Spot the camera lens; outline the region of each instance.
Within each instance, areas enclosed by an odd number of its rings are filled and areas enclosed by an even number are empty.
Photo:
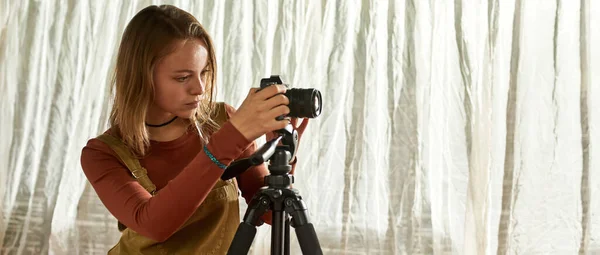
[[[287,115],[291,117],[304,118],[314,118],[320,115],[322,106],[321,94],[319,90],[313,89],[300,89],[296,88],[294,89],[288,89],[285,94],[288,98],[290,102],[289,103],[290,113]]]

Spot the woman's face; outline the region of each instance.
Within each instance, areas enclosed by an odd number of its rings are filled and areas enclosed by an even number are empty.
[[[155,66],[153,74],[153,79],[155,87],[154,101],[149,109],[147,118],[156,122],[167,121],[175,115],[181,118],[190,118],[194,115],[200,101],[205,91],[208,57],[208,52],[205,44],[202,40],[196,39],[179,41],[175,43],[175,51],[159,60]]]

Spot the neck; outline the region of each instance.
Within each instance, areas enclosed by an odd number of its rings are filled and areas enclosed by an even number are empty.
[[[150,127],[159,128],[157,127],[162,127],[168,125],[177,119],[177,116],[175,116],[168,121],[161,124],[153,124],[145,123],[146,126]]]
[[[180,118],[176,118],[172,123],[161,127],[147,127],[148,133],[151,140],[163,142],[166,141],[171,141],[176,139],[180,137],[185,134],[187,130],[189,125],[189,121]]]

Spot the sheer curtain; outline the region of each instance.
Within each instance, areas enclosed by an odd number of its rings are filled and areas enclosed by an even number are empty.
[[[600,2],[592,0],[471,0],[437,1],[406,0],[374,1],[124,1],[0,1],[0,245],[0,254],[104,254],[119,238],[115,220],[102,206],[80,170],[79,155],[87,140],[105,129],[110,102],[107,85],[121,33],[132,15],[149,4],[172,3],[192,13],[208,28],[216,43],[219,68],[218,99],[238,107],[250,87],[257,86],[261,78],[280,73],[293,88],[318,88],[324,95],[323,115],[312,120],[301,144],[295,187],[301,191],[326,254],[600,254],[600,152],[600,104]],[[251,254],[269,254],[270,228],[263,225],[256,236]],[[294,234],[292,241],[293,254],[300,253]]]

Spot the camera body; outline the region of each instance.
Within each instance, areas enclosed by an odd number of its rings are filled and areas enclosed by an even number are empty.
[[[288,106],[290,109],[290,113],[286,116],[290,117],[301,118],[314,118],[320,116],[322,109],[322,99],[320,91],[312,88],[304,89],[294,89],[296,88],[289,89],[289,85],[283,83],[282,78],[278,75],[271,75],[270,77],[261,79],[260,88],[261,89],[265,88],[271,85],[279,84],[284,85],[288,88],[285,95],[290,101]]]

